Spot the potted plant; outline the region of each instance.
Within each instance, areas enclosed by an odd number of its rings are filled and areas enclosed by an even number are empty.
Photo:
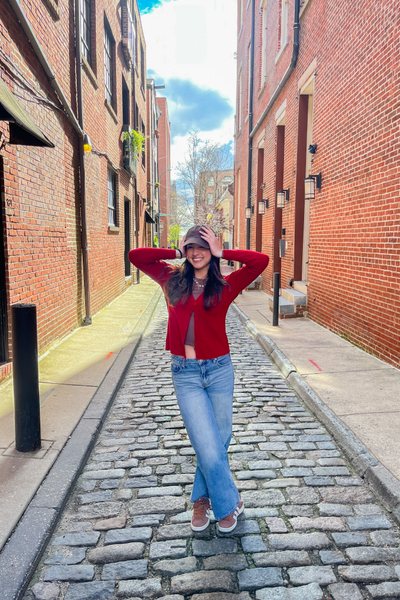
[[[132,156],[136,161],[140,157],[142,153],[144,148],[145,136],[140,132],[134,129],[130,128],[127,130],[122,132],[122,136],[121,137],[122,141],[128,142],[131,152]]]

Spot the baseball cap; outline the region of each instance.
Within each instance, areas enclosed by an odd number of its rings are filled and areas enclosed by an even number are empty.
[[[195,244],[199,246],[204,248],[209,249],[210,247],[207,241],[202,238],[200,231],[203,226],[199,225],[196,225],[188,230],[186,234],[184,239],[183,246],[191,244]]]

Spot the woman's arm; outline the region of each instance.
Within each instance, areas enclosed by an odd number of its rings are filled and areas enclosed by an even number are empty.
[[[228,275],[226,279],[229,283],[231,288],[231,292],[234,298],[255,279],[262,273],[269,263],[269,257],[262,253],[249,250],[223,250],[222,257],[226,260],[242,262],[244,266]]]
[[[181,258],[179,250],[159,248],[138,248],[130,251],[128,256],[131,263],[149,276],[158,283],[162,285],[168,280],[169,276],[173,269],[171,265],[163,261],[163,259],[169,260],[177,258]]]

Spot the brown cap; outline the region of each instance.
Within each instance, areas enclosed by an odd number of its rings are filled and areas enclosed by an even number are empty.
[[[206,249],[210,249],[208,242],[201,237],[200,229],[201,230],[203,226],[200,225],[196,225],[188,230],[186,234],[184,239],[183,246],[186,246],[190,244],[195,244]]]

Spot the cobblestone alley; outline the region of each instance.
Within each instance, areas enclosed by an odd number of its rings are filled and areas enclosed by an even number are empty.
[[[191,533],[189,494],[194,471],[193,454],[181,422],[170,377],[169,354],[163,350],[166,324],[166,311],[161,300],[157,314],[132,363],[113,405],[90,458],[74,489],[64,513],[23,600],[96,600],[158,598],[166,600],[291,600],[400,598],[400,554],[398,529],[365,484],[348,466],[344,457],[330,435],[303,406],[275,367],[231,311],[228,320],[228,330],[236,376],[234,412],[234,434],[230,450],[231,462],[246,508],[236,529],[231,535],[218,535],[214,523],[202,534]]]

